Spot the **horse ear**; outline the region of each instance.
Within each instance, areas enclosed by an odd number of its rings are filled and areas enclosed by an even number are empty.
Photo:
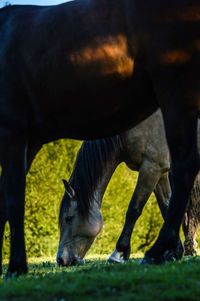
[[[71,185],[69,184],[67,180],[64,179],[62,180],[65,188],[65,192],[67,193],[70,198],[76,197],[75,196],[75,192]]]

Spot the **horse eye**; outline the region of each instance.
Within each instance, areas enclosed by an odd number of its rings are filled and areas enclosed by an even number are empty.
[[[66,224],[67,223],[71,222],[71,221],[73,218],[73,216],[67,216],[65,219]]]

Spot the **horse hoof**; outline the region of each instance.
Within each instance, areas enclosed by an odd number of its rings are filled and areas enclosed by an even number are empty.
[[[180,259],[179,256],[178,257],[175,251],[176,250],[166,250],[163,256],[163,262],[174,262]]]
[[[197,256],[197,252],[194,250],[187,250],[184,252],[184,256]]]
[[[111,263],[123,263],[125,262],[124,258],[123,254],[124,256],[123,252],[119,252],[116,250],[115,250],[108,259],[108,262]]]
[[[162,255],[153,257],[147,254],[145,256],[140,263],[141,264],[143,265],[148,264],[161,264],[169,262],[174,262],[182,258],[182,251],[181,253],[179,249],[168,249],[170,250],[166,250]]]
[[[145,255],[145,257],[140,261],[140,265],[149,265],[156,264],[156,263],[155,259],[149,256]]]
[[[28,273],[28,269],[26,264],[22,265],[18,264],[16,264],[13,263],[9,265],[8,270],[6,274],[6,278],[19,277],[17,276],[23,275]]]

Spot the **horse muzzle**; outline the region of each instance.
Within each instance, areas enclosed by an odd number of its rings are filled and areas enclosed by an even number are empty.
[[[73,266],[83,265],[84,264],[84,260],[78,256],[69,256],[71,257],[66,258],[62,256],[57,256],[57,262],[58,266],[62,267]]]

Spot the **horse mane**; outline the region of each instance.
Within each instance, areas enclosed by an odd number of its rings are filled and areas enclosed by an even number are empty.
[[[72,174],[69,182],[75,190],[77,201],[78,214],[83,218],[87,218],[90,209],[93,201],[95,200],[94,192],[103,175],[104,166],[110,161],[111,161],[116,152],[120,153],[121,143],[121,139],[119,135],[112,137],[91,141],[84,141],[78,153]]]

